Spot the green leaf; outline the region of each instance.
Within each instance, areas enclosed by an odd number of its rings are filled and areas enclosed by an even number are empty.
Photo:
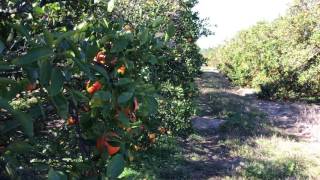
[[[8,78],[0,77],[0,83],[1,85],[6,84],[17,84],[17,81],[13,80]]]
[[[108,81],[109,83],[109,76],[106,70],[100,66],[98,65],[93,65],[95,66],[90,66],[91,68],[101,74],[106,80],[105,83],[106,81],[109,85]]]
[[[65,119],[67,119],[69,111],[68,101],[67,100],[63,95],[60,94],[52,97],[51,96],[52,101],[56,108],[58,112],[59,116]]]
[[[40,47],[42,48],[38,48],[32,49],[25,55],[19,57],[13,60],[13,63],[17,65],[24,65],[32,63],[40,59],[48,57],[52,55],[53,53],[51,49],[47,47]]]
[[[42,60],[44,61],[40,61],[39,65],[40,69],[40,84],[43,86],[45,86],[49,84],[49,82],[51,74],[51,65],[49,60]]]
[[[130,125],[130,121],[128,117],[122,112],[120,112],[119,115],[119,119],[120,121],[125,127],[129,127]]]
[[[102,91],[98,91],[100,92],[96,92],[90,101],[90,103],[89,103],[92,108],[98,107],[102,107],[106,105],[105,103],[111,100],[111,94],[110,92]]]
[[[14,115],[16,119],[18,119],[20,123],[22,126],[22,128],[25,134],[30,137],[33,137],[34,133],[33,122],[32,118],[27,114],[17,110],[16,109],[13,113],[13,115]]]
[[[122,86],[127,85],[131,83],[132,83],[132,79],[128,78],[121,78],[118,80],[119,81],[114,84],[117,86]]]
[[[115,0],[111,0],[108,2],[108,6],[107,10],[108,12],[112,12],[114,8],[115,2]]]
[[[150,38],[148,29],[146,29],[142,31],[139,35],[140,42],[141,44],[142,45],[148,42],[149,40],[149,36]]]
[[[91,72],[89,67],[85,65],[78,59],[74,59],[75,64],[79,67],[79,69],[83,71],[88,78],[89,76],[89,79],[93,79],[93,76]]]
[[[16,120],[9,120],[11,121],[6,121],[2,124],[4,125],[0,125],[0,134],[3,135],[19,127],[20,125],[20,123]]]
[[[111,50],[112,53],[120,52],[126,49],[128,45],[128,43],[129,43],[127,39],[123,38],[121,38],[117,40],[114,42],[114,45]]]
[[[59,69],[55,68],[54,68],[51,73],[51,82],[50,91],[50,95],[53,96],[57,95],[62,90],[64,82],[64,78],[62,73]]]
[[[5,44],[0,40],[0,55],[5,48]]]
[[[22,126],[22,128],[24,132],[27,136],[32,137],[34,135],[33,128],[33,121],[31,117],[27,114],[18,110],[14,110],[9,104],[6,100],[0,97],[0,108],[6,109],[9,112],[13,115],[15,119],[17,119]]]
[[[155,56],[153,55],[151,55],[149,59],[149,62],[153,65],[157,64],[158,62]]]
[[[45,13],[44,10],[40,7],[34,7],[33,10],[34,13],[38,15],[43,15]]]
[[[175,27],[173,23],[171,23],[173,22],[169,23],[167,30],[168,37],[170,38],[174,36],[175,32]]]
[[[10,65],[0,64],[0,70],[12,70],[13,68],[14,67]]]
[[[120,154],[118,154],[114,156],[111,159],[110,164],[109,162],[107,169],[107,173],[106,173],[108,177],[112,178],[116,178],[122,173],[124,169],[125,163],[123,156]]]
[[[30,37],[29,32],[30,32],[26,27],[21,24],[12,24],[11,27],[15,29],[19,34],[24,36],[28,38]]]
[[[132,98],[133,94],[132,92],[125,92],[121,94],[118,98],[118,102],[119,104],[123,104],[130,100]]]
[[[48,31],[44,31],[44,36],[46,43],[50,46],[52,46],[54,41],[54,37],[53,34]]]
[[[71,90],[72,94],[72,96],[77,100],[75,101],[82,102],[88,102],[89,100],[89,98],[85,96],[82,92],[75,90]]]
[[[55,171],[55,170],[51,168],[49,171],[48,176],[48,180],[67,180],[67,174],[66,176],[63,172],[59,171]]]
[[[156,27],[160,25],[161,23],[162,25],[163,18],[160,16],[156,18],[152,24],[153,27]]]
[[[8,150],[9,150],[16,153],[20,154],[24,154],[30,152],[34,149],[32,145],[31,145],[26,142],[19,141],[15,142],[11,144],[8,146]]]

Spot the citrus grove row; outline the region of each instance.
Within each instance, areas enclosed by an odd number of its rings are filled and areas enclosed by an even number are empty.
[[[122,173],[126,165],[135,160],[135,152],[144,151],[155,144],[159,136],[168,135],[172,136],[188,134],[191,130],[190,117],[195,112],[193,101],[197,94],[194,79],[199,73],[204,60],[194,42],[201,36],[210,33],[204,27],[205,23],[192,9],[197,2],[193,0],[137,0],[133,1],[99,0],[73,0],[69,1],[49,0],[22,1],[18,0],[5,0],[0,2],[0,152],[0,179],[39,179],[43,178],[56,179],[93,177],[98,178],[116,178]]]

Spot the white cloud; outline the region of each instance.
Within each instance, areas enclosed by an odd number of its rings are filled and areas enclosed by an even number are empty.
[[[212,25],[211,29],[215,32],[215,36],[205,37],[198,40],[197,44],[202,48],[214,47],[221,43],[225,40],[233,36],[240,30],[249,27],[259,21],[264,20],[270,21],[285,13],[291,0],[199,0],[199,4],[194,9],[199,12],[201,18],[210,17],[209,23]],[[217,27],[213,27],[216,23]]]

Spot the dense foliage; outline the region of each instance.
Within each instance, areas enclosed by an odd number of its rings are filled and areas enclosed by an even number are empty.
[[[272,22],[261,22],[254,26],[238,33],[238,35],[231,40],[209,52],[209,57],[212,63],[218,66],[232,81],[238,85],[255,87],[261,89],[261,96],[265,97],[288,98],[312,98],[320,96],[320,27],[319,18],[320,20],[320,6],[317,0],[302,0],[295,1],[293,5],[285,15]]]
[[[204,22],[191,10],[197,1],[191,0],[185,1],[181,0],[115,1],[92,0],[60,1],[37,0],[33,1],[7,0],[0,2],[0,121],[0,179],[13,178],[33,179],[42,178],[57,179],[69,177],[81,178],[90,177],[100,178],[104,177],[115,178],[122,172],[125,164],[134,159],[134,151],[145,149],[156,140],[158,135],[167,132],[181,133],[190,130],[189,118],[194,113],[193,99],[197,92],[194,81],[204,60],[194,42],[200,36],[209,33],[203,28]]]

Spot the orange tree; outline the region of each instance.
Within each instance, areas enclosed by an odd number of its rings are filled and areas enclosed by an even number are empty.
[[[131,8],[124,12],[125,5],[114,1],[85,0],[69,1],[39,0],[29,1],[6,0],[1,2],[0,37],[1,69],[0,84],[0,175],[1,179],[21,177],[25,179],[43,178],[90,177],[117,177],[123,170],[126,160],[132,160],[133,151],[150,142],[154,142],[156,137],[155,132],[163,119],[162,125],[173,129],[186,122],[170,122],[170,117],[174,117],[179,108],[171,106],[186,101],[184,108],[179,118],[187,119],[191,112],[188,108],[195,93],[193,78],[197,75],[203,60],[193,42],[201,35],[200,29],[201,23],[192,12],[193,1],[176,1],[176,9],[160,9],[171,7],[163,1],[150,1],[137,7],[140,11]],[[136,16],[129,16],[126,12],[137,13],[145,10],[148,14],[141,20]],[[174,16],[160,16],[170,12],[182,12]],[[151,14],[152,10],[159,8],[158,14]],[[163,126],[158,132],[163,132]],[[158,109],[158,103],[162,108]]]
[[[168,38],[168,34],[173,37],[168,40],[167,46],[162,46],[160,51],[155,51],[150,57],[151,63],[148,67],[149,80],[155,85],[159,87],[160,98],[158,111],[155,117],[158,123],[175,134],[185,134],[189,133],[191,129],[190,116],[195,113],[194,98],[197,94],[197,89],[193,79],[199,75],[201,65],[206,61],[199,52],[199,48],[195,44],[196,40],[202,35],[207,35],[211,33],[206,27],[205,20],[200,19],[197,12],[191,11],[197,2],[197,0],[190,0],[186,1],[180,0],[151,0],[147,1],[141,0],[134,1],[123,1],[116,7],[116,11],[122,14],[128,21],[132,22],[133,27],[143,24],[148,25],[150,31],[160,37]],[[157,62],[157,60],[161,60],[160,64],[152,62]]]

